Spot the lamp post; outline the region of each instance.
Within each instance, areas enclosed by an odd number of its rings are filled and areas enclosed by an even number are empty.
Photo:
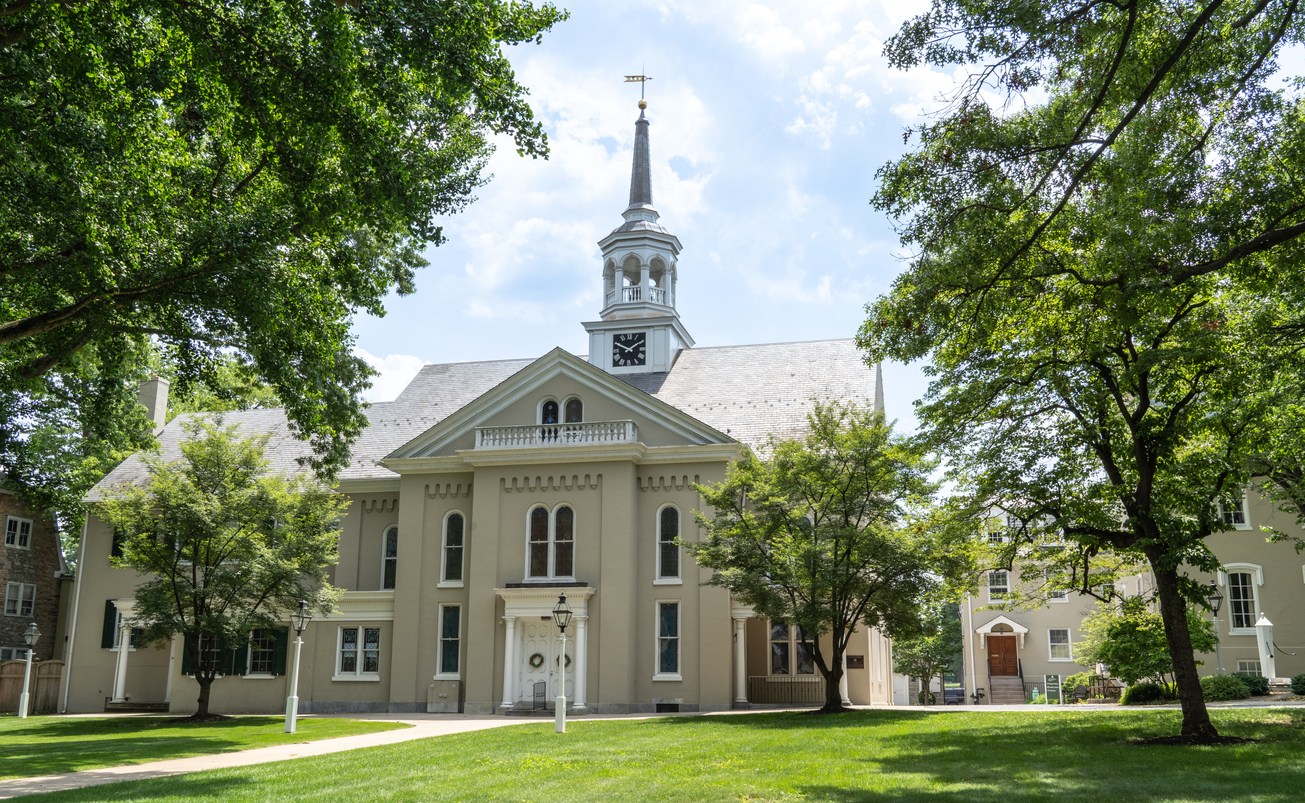
[[[1212,612],[1216,639],[1217,668],[1219,676],[1224,674],[1224,665],[1222,656],[1218,616],[1224,597],[1219,593],[1216,582],[1212,580],[1205,598]]]
[[[34,648],[41,634],[36,623],[31,622],[24,633],[24,639],[28,647],[22,691],[19,698],[18,713],[18,718],[26,718],[28,714],[29,700],[29,687]]]
[[[561,633],[560,640],[561,648],[558,660],[559,670],[559,681],[558,692],[555,702],[555,733],[566,733],[565,716],[566,703],[565,686],[565,650],[566,638],[565,631],[572,618],[572,612],[567,604],[565,593],[561,593],[557,604],[553,610],[553,617]]]
[[[286,711],[284,733],[295,733],[297,724],[297,709],[298,705],[297,684],[302,644],[302,634],[306,629],[311,621],[312,615],[308,608],[308,601],[300,599],[298,611],[291,616],[292,625],[296,633],[295,648],[290,677],[290,687],[286,705]]]

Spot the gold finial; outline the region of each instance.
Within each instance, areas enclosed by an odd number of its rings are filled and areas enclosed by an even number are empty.
[[[641,99],[638,103],[638,107],[642,110],[646,109],[647,105],[646,101]]]

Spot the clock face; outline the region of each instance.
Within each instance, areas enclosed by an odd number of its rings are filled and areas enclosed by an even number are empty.
[[[646,333],[614,334],[613,339],[612,365],[616,367],[631,366],[643,366],[646,362]]]

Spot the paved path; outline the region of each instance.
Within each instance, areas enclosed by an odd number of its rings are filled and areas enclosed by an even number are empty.
[[[546,720],[497,716],[475,717],[457,715],[427,716],[418,715],[414,717],[374,717],[411,724],[409,728],[302,743],[295,743],[248,750],[99,769],[57,775],[0,781],[0,799],[134,780],[148,779],[205,770],[251,765],[333,753],[367,747],[392,744],[418,739],[542,721]],[[373,717],[355,715],[347,718],[368,719]]]

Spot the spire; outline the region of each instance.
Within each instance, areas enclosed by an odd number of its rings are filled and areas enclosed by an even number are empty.
[[[644,100],[639,100],[640,115],[636,123],[635,137],[629,205],[629,209],[652,206],[649,139],[649,122],[644,113],[647,105]]]

